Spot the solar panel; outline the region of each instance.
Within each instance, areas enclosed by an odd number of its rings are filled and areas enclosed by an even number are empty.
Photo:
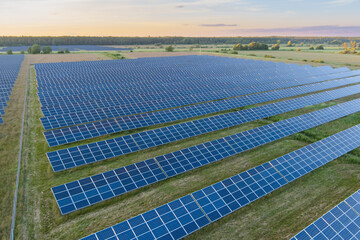
[[[277,189],[289,183],[288,179],[279,173],[282,169],[272,165],[273,162],[284,162],[287,166],[299,169],[299,160],[307,163],[311,167],[295,178],[298,178],[305,174],[314,170],[352,150],[360,146],[360,126],[358,125],[297,150],[272,161],[261,165],[207,187],[169,203],[149,211],[93,234],[82,239],[87,240],[96,239],[100,240],[111,239],[180,239],[205,226],[239,209]],[[349,218],[354,223],[358,223],[359,215],[349,211],[349,206],[341,205],[340,213],[335,216],[343,215],[342,221],[348,222]],[[175,211],[174,205],[181,207],[185,205],[183,201],[192,205],[184,208],[188,210]],[[350,229],[357,233],[359,227],[351,225]],[[323,230],[325,224],[319,221],[317,226]],[[190,209],[198,213],[195,216],[188,212]],[[355,203],[358,207],[359,196],[357,194]],[[349,236],[349,234],[341,231],[342,236]],[[344,150],[340,148],[344,146],[351,146]],[[184,216],[185,214],[187,218],[178,218]],[[314,157],[315,152],[319,154]],[[342,225],[337,224],[337,228]]]
[[[228,94],[228,90],[225,94],[223,89],[219,90],[222,93],[214,95],[208,93],[204,93],[206,97],[194,99],[193,94],[189,97],[181,97],[169,100],[170,99],[151,101],[146,101],[138,103],[123,105],[119,104],[118,102],[114,103],[114,106],[106,107],[106,105],[99,108],[98,103],[94,103],[97,108],[91,108],[87,110],[79,109],[81,110],[67,110],[66,113],[58,115],[54,115],[42,118],[41,121],[45,129],[46,130],[63,127],[86,123],[89,122],[112,118],[140,113],[154,111],[169,108],[176,107],[223,98],[255,93],[260,92],[287,87],[296,86],[300,84],[290,79],[288,82],[266,84],[262,83],[256,86],[243,88],[231,88],[231,90],[234,94]],[[314,81],[312,80],[307,82],[303,81],[301,83],[303,84]],[[89,104],[85,104],[87,109],[89,108]],[[75,101],[78,102],[78,100],[71,100],[71,102]],[[352,71],[351,74],[355,74]]]
[[[353,194],[345,200],[340,203],[332,209],[303,230],[290,240],[299,240],[322,239],[360,239],[360,213],[359,209],[360,203],[360,190],[359,190]]]
[[[298,98],[270,104],[258,107],[216,116],[175,125],[116,138],[97,142],[80,146],[47,153],[48,158],[52,167],[55,172],[75,167],[134,152],[180,140],[218,130],[223,129],[259,119],[311,105],[354,94],[359,93],[360,86],[356,86],[348,87]],[[333,108],[339,108],[339,106],[344,106],[351,103],[345,103]],[[357,106],[351,110],[357,112]]]
[[[10,99],[10,96],[16,80],[23,61],[24,57],[23,55],[0,55],[0,124],[4,123],[2,115],[6,114],[5,113],[5,107],[7,107],[7,103]]]
[[[160,124],[198,116],[241,107],[249,105],[298,95],[336,87],[344,86],[348,84],[360,82],[360,77],[354,77],[345,79],[323,82],[291,88],[277,90],[270,92],[261,93],[237,98],[224,100],[179,108],[162,111],[112,119],[97,122],[44,132],[45,137],[48,143],[51,147],[96,137],[123,131]]]
[[[153,59],[140,59],[120,61],[107,61],[79,63],[73,63],[37,64],[35,67],[37,72],[38,92],[44,115],[42,121],[45,129],[49,129],[63,127],[111,118],[175,107],[207,101],[293,86],[356,75],[360,73],[344,68],[337,70],[330,68],[312,68],[307,66],[287,65],[276,63],[204,56],[186,56],[184,57]],[[262,68],[261,74],[254,74],[254,68]],[[226,71],[220,66],[226,66]]]
[[[104,200],[111,198],[156,182],[194,169],[265,144],[325,123],[342,117],[355,112],[360,111],[360,99],[344,103],[274,123],[201,144],[184,149],[141,162],[133,164],[84,179],[76,181],[53,188],[53,192],[62,214],[65,214],[91,205]],[[301,164],[294,169],[294,165],[289,166],[287,159],[280,158],[271,162],[272,166],[276,167],[285,178],[290,181],[309,171],[305,171],[314,168],[313,163],[308,166],[308,162],[301,163],[301,158],[293,158]],[[322,153],[322,157],[328,154],[336,154],[342,151],[348,151],[353,145],[345,146],[346,141],[343,143],[339,142],[332,147],[326,154]],[[81,181],[91,182],[92,186],[91,190],[81,185]],[[96,196],[97,202],[86,199],[87,194],[91,196]],[[154,167],[149,169],[148,162],[153,163]],[[314,155],[314,161],[319,156]],[[338,138],[343,135],[339,132]],[[305,147],[304,152],[309,151]],[[79,199],[79,195],[84,196]],[[324,149],[328,148],[325,144]],[[353,144],[357,144],[355,140]]]

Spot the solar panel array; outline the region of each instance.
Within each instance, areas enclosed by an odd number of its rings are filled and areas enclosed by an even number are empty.
[[[303,230],[290,240],[301,240],[322,239],[326,240],[335,239],[360,239],[360,190],[359,190],[353,194],[345,200],[340,203],[332,209]]]
[[[54,52],[56,51],[68,49],[70,51],[119,51],[130,50],[132,49],[126,48],[122,48],[105,46],[95,45],[50,45],[50,46]],[[1,52],[5,52],[10,49],[14,52],[24,51],[26,52],[29,46],[12,46],[8,47],[3,47],[0,51]]]
[[[360,98],[352,101],[330,107],[260,127],[191,147],[116,169],[83,179],[58,186],[52,189],[57,202],[62,214],[65,214],[128,192],[197,168],[223,159],[288,136],[342,117],[356,112],[360,111]]]
[[[47,153],[48,158],[55,172],[111,158],[173,142],[238,125],[248,122],[286,112],[323,102],[355,94],[360,93],[360,85],[356,85],[348,87],[306,96],[298,98],[270,104],[240,111],[215,116],[178,124],[153,130],[146,131],[138,133],[78,146]],[[357,111],[357,107],[351,110]]]
[[[261,165],[190,194],[164,205],[132,218],[84,238],[82,240],[137,239],[180,239],[218,220],[260,198],[318,168],[354,149],[360,146],[360,126],[358,125],[302,148]]]
[[[3,120],[2,115],[6,114],[5,113],[5,107],[7,107],[7,104],[10,98],[11,93],[18,75],[22,63],[24,59],[24,55],[0,55],[0,124],[3,124]]]
[[[351,71],[345,68],[318,67],[210,56],[173,57],[67,63],[35,64],[39,98],[43,115],[41,121],[45,130],[44,135],[50,147],[62,145],[106,135],[182,120],[180,123],[118,137],[108,137],[104,140],[62,149],[46,153],[52,168],[56,172],[151,148],[235,126],[252,121],[288,112],[308,106],[355,95],[360,93],[360,71]],[[181,198],[85,238],[90,239],[180,239],[250,203],[350,151],[360,145],[360,125],[351,128]],[[195,169],[294,134],[329,122],[360,111],[360,98],[305,114],[224,137],[101,173],[53,187],[52,191],[61,213],[66,214]],[[280,101],[242,110],[238,108],[275,100]],[[215,113],[219,115],[187,121],[183,120]]]
[[[189,56],[179,60],[185,62],[179,69],[178,63],[171,58],[166,58],[158,60],[139,59],[122,61],[106,61],[86,63],[80,63],[72,65],[64,64],[42,64],[36,65],[38,84],[38,93],[42,106],[44,116],[41,120],[46,130],[129,115],[209,101],[275,89],[355,75],[360,73],[343,70],[316,69],[301,67],[290,66],[272,63],[254,63],[248,60],[237,60],[231,59],[219,60],[215,57]],[[261,76],[254,74],[252,64],[262,68]],[[225,68],[236,66],[237,71],[227,71],[221,70],[222,65]],[[294,72],[301,72],[296,76],[292,76]],[[281,68],[281,74],[277,72],[277,68]],[[200,64],[205,60],[207,65]],[[214,73],[215,64],[218,70]]]
[[[70,113],[66,113],[58,115],[54,115],[41,118],[42,124],[46,130],[80,124],[112,118],[147,112],[176,107],[224,98],[265,91],[297,85],[294,81],[292,81],[279,83],[275,82],[267,84],[266,83],[255,85],[240,87],[229,87],[230,89],[226,91],[222,90],[210,93],[208,91],[201,94],[193,95],[190,93],[183,92],[182,95],[188,94],[190,95],[173,98],[168,98],[157,100],[138,100],[142,102],[131,103],[124,105],[118,100],[120,94],[111,97],[109,101],[105,98],[112,95],[107,93],[97,97],[100,99],[92,103],[86,101],[87,97],[83,99],[74,96],[68,97],[64,101],[70,102],[70,107],[65,107],[67,111],[73,111]],[[55,108],[61,108],[63,110],[65,103],[61,101],[61,107],[52,107],[53,111],[59,112]],[[350,73],[346,73],[344,74],[336,74],[333,78],[339,78]],[[136,101],[135,97],[131,97],[132,101]],[[74,106],[73,102],[76,102],[76,105],[83,105],[81,106]],[[305,80],[300,83],[306,83]],[[312,82],[314,80],[307,80]]]
[[[360,82],[360,77],[354,77],[337,80],[329,81],[318,83],[299,86],[291,88],[282,89],[240,97],[222,100],[172,109],[155,112],[136,115],[94,122],[92,123],[48,131],[44,133],[46,140],[51,147],[83,140],[106,135],[123,131],[160,124],[176,121],[208,114],[232,109],[247,106],[253,104],[294,96],[346,85]]]

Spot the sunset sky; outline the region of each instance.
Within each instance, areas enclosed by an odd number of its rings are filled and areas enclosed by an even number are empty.
[[[312,1],[306,0],[268,1],[262,0],[258,1],[244,0],[186,0],[182,1],[168,0],[133,0],[129,1],[123,0],[0,0],[0,35],[48,35],[52,36],[71,35],[116,36],[258,36],[281,35],[314,36],[360,36],[360,19],[359,14],[360,0],[326,0]]]

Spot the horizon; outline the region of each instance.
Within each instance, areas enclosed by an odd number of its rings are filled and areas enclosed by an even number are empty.
[[[360,36],[360,25],[356,25],[358,18],[359,0],[323,0],[314,2],[307,0],[294,0],[284,1],[278,0],[270,2],[262,0],[258,1],[242,0],[238,1],[232,0],[172,0],[168,1],[160,0],[149,1],[145,0],[135,0],[131,1],[119,0],[51,0],[47,1],[41,0],[3,0],[0,4],[0,34],[4,36],[120,36],[128,37],[169,36],[198,37],[236,37],[301,36],[305,37],[316,36],[325,36],[332,37],[336,36],[351,37]]]

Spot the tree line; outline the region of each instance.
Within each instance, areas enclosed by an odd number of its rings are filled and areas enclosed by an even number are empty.
[[[239,44],[237,43],[246,44],[253,42],[261,42],[265,44],[272,44],[279,40],[284,43],[290,41],[293,43],[306,43],[321,44],[325,43],[332,44],[337,44],[340,42],[360,41],[360,38],[336,37],[103,37],[81,36],[44,37],[28,36],[0,36],[0,46],[30,46],[36,43],[43,46],[56,45],[135,45],[158,44],[174,45],[181,44]]]

